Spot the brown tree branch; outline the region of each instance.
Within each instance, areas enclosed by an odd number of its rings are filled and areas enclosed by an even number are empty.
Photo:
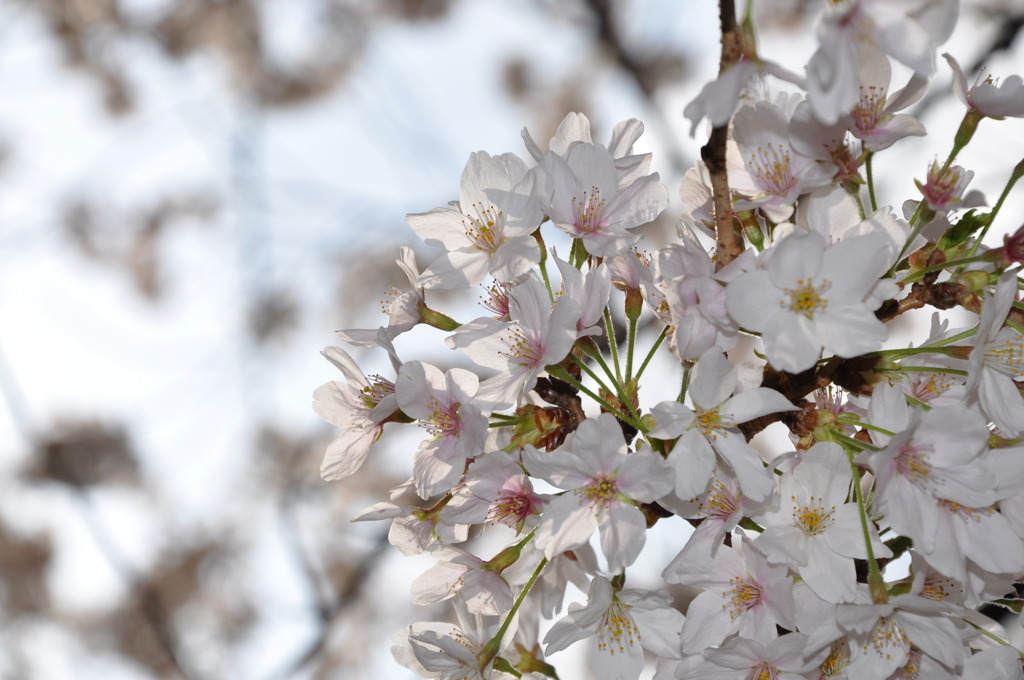
[[[721,270],[743,251],[743,240],[739,225],[734,219],[727,174],[726,151],[729,123],[713,128],[709,142],[701,148],[701,156],[709,171],[712,187],[712,198],[715,212],[716,230],[716,271]],[[742,56],[742,39],[736,19],[734,0],[720,0],[720,13],[722,44],[719,74],[723,73],[735,64]]]

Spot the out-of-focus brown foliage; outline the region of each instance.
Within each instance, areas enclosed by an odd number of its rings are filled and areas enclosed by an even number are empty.
[[[19,535],[4,522],[0,521],[0,602],[10,618],[48,610],[50,602],[44,581],[46,570],[52,556],[53,548],[48,540],[40,538],[30,538]]]
[[[38,443],[34,462],[26,472],[31,478],[54,481],[78,488],[85,488],[109,482],[134,483],[138,480],[137,454],[125,431],[120,427],[92,421],[69,421],[58,425]]]
[[[65,211],[64,228],[71,241],[86,256],[97,261],[115,266],[128,272],[139,292],[152,301],[159,299],[163,291],[162,270],[160,262],[160,249],[163,237],[172,227],[193,221],[207,222],[216,214],[216,201],[212,196],[204,194],[184,194],[176,196],[166,196],[151,206],[131,211],[120,211],[83,200],[72,203]]]

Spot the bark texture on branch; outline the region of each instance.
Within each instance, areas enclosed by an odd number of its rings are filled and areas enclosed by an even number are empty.
[[[717,252],[716,257],[716,272],[725,267],[743,251],[743,241],[741,227],[733,218],[732,204],[729,189],[726,162],[726,144],[728,136],[728,123],[713,129],[708,143],[701,148],[701,156],[709,171],[712,185],[712,198],[715,211]],[[722,37],[722,46],[720,62],[720,75],[734,65],[743,56],[742,37],[736,20],[735,0],[720,0],[720,17]]]

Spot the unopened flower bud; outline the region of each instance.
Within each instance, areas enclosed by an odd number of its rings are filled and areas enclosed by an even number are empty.
[[[527,445],[531,445],[551,451],[561,445],[568,434],[576,429],[577,424],[576,419],[570,411],[558,406],[543,407],[528,404],[517,409],[516,414],[518,418],[511,441],[514,446],[521,447]]]
[[[1004,244],[1000,250],[1002,262],[1005,266],[1009,266],[1015,263],[1024,263],[1024,224],[1018,230],[1011,235],[1004,236]]]

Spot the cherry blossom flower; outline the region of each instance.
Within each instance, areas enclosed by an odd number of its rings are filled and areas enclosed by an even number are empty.
[[[937,211],[948,211],[982,206],[986,204],[985,198],[979,191],[973,190],[965,195],[964,192],[975,173],[956,165],[940,166],[936,160],[929,168],[925,182],[915,181],[929,207]]]
[[[355,473],[363,465],[371,445],[380,437],[385,421],[399,409],[394,384],[378,375],[367,379],[352,358],[339,347],[328,347],[321,353],[344,374],[346,382],[333,381],[320,386],[313,393],[313,409],[323,419],[344,430],[328,447],[321,468],[321,478],[330,481],[343,479]]]
[[[489,662],[483,669],[478,658],[485,645],[497,631],[497,624],[481,617],[472,617],[464,614],[460,617],[460,625],[436,622],[427,622],[412,625],[396,633],[391,651],[399,663],[425,677],[431,677],[440,680],[513,680],[516,676],[491,669]],[[507,633],[506,640],[512,636]]]
[[[407,556],[420,554],[427,550],[438,541],[448,544],[458,543],[467,540],[469,525],[446,521],[442,518],[437,508],[424,509],[397,503],[404,496],[408,495],[412,485],[412,480],[392,490],[390,501],[376,503],[357,514],[351,521],[366,521],[393,520],[389,530],[389,542]]]
[[[968,403],[978,403],[983,411],[1004,434],[1015,437],[1024,433],[1024,401],[1015,381],[1024,378],[1024,338],[1013,328],[1003,324],[1016,297],[1017,286],[1015,273],[1008,272],[999,278],[994,294],[987,299],[982,309],[974,346],[969,358],[967,387]]]
[[[487,436],[487,419],[479,404],[474,399],[479,386],[477,375],[465,369],[452,369],[444,373],[432,365],[414,360],[403,365],[396,380],[396,394],[400,407],[405,414],[418,420],[432,436],[420,446],[413,464],[413,477],[420,497],[428,498],[453,486],[463,474],[467,458],[480,454]]]
[[[652,409],[656,425],[648,435],[664,439],[680,437],[667,460],[675,470],[675,494],[681,498],[693,498],[704,491],[712,477],[716,463],[716,457],[726,464],[737,478],[744,494],[756,502],[765,499],[774,488],[774,480],[755,450],[748,446],[737,425],[768,414],[797,409],[784,396],[769,388],[758,387],[733,395],[739,383],[738,371],[718,348],[712,347],[703,354],[694,367],[688,393],[694,405],[693,410],[676,401],[661,402]]]
[[[769,643],[777,637],[777,625],[793,631],[795,611],[792,590],[792,580],[785,566],[772,566],[750,543],[743,543],[743,553],[726,546],[721,548],[701,575],[696,574],[687,583],[704,589],[689,606],[681,638],[683,653],[699,653],[711,646],[717,645],[733,634],[764,644]]]
[[[658,455],[646,448],[628,455],[618,420],[609,413],[582,422],[567,447],[549,454],[541,454],[532,448],[524,450],[523,461],[531,476],[539,476],[558,487],[570,491],[552,499],[546,508],[537,530],[536,543],[548,558],[586,543],[596,529],[600,529],[602,550],[608,561],[609,572],[618,573],[636,559],[645,541],[646,520],[636,503],[653,501],[669,492],[672,486],[667,464]]]
[[[532,484],[518,463],[508,454],[502,451],[495,451],[477,458],[469,465],[463,483],[454,489],[452,498],[441,511],[441,516],[448,522],[468,524],[501,523],[516,529],[518,534],[528,525],[535,525],[544,503],[543,498],[534,492]]]
[[[965,660],[964,649],[959,634],[948,615],[953,609],[950,605],[907,594],[893,597],[885,604],[839,604],[836,611],[837,623],[846,632],[853,658],[847,668],[848,680],[871,680],[885,678],[911,660],[912,646],[916,646],[923,653],[951,669],[959,669]]]
[[[753,106],[744,106],[734,117],[733,136],[735,140],[738,158],[733,158],[729,176],[731,188],[746,197],[734,203],[737,210],[760,208],[774,223],[789,219],[793,212],[793,206],[799,196],[831,183],[833,171],[812,158],[801,155],[792,148],[789,139],[789,117],[799,100],[780,95],[775,103],[761,101]]]
[[[576,603],[570,605],[568,615],[555,623],[545,638],[546,653],[550,655],[584,639],[590,639],[589,662],[598,680],[636,680],[643,669],[645,649],[660,657],[676,659],[679,655],[679,634],[684,622],[684,616],[672,607],[671,598],[665,593],[630,589],[618,589],[604,576],[596,576],[591,583],[586,606]]]
[[[704,656],[708,664],[701,672],[700,677],[715,680],[784,680],[788,678],[806,678],[804,674],[818,666],[821,654],[806,659],[805,649],[807,636],[797,633],[790,633],[765,644],[739,637],[734,638],[717,648],[705,651]]]
[[[619,187],[625,187],[649,172],[652,154],[633,154],[633,145],[643,133],[644,129],[643,123],[636,119],[627,119],[616,124],[605,147],[613,155],[617,172],[619,176]],[[549,151],[564,158],[575,141],[594,145],[589,119],[582,113],[573,112],[566,115],[549,143]],[[529,153],[538,163],[542,163],[545,153],[533,139],[525,127],[522,132],[523,139]]]
[[[443,601],[457,595],[463,600],[468,612],[486,615],[498,615],[510,610],[513,603],[513,595],[509,585],[497,570],[490,568],[487,562],[463,550],[450,546],[439,545],[431,549],[431,555],[440,560],[412,583],[412,603],[418,605],[428,605]]]
[[[470,287],[482,282],[489,273],[501,281],[513,281],[530,271],[540,258],[539,247],[531,235],[541,222],[540,194],[536,190],[537,172],[527,169],[522,160],[510,153],[494,157],[484,152],[476,152],[470,156],[462,176],[459,202],[451,207],[406,216],[410,226],[429,245],[442,246],[449,252],[436,261],[419,277],[417,284],[422,287],[447,289]]]
[[[586,274],[554,255],[552,256],[559,270],[562,281],[562,295],[574,300],[581,310],[580,317],[577,323],[577,336],[603,335],[604,331],[598,324],[603,323],[603,312],[607,305],[611,291],[611,270],[603,263],[589,270]]]
[[[776,499],[771,497],[765,502],[756,502],[742,494],[735,478],[724,470],[718,470],[704,493],[694,500],[677,502],[673,495],[659,499],[659,504],[670,509],[681,517],[701,519],[699,523],[679,553],[664,570],[662,576],[669,583],[684,583],[706,570],[709,563],[722,545],[725,538],[738,524],[744,516],[752,516],[766,509],[766,504]]]
[[[722,73],[714,80],[704,85],[699,94],[687,104],[683,112],[684,117],[692,123],[689,135],[693,136],[699,123],[706,117],[712,126],[719,127],[728,123],[734,112],[744,90],[752,80],[768,75],[799,85],[804,84],[804,79],[797,74],[771,61],[744,56]]]
[[[889,95],[888,91],[891,78],[892,69],[888,58],[878,50],[868,48],[861,51],[859,100],[849,115],[849,128],[854,136],[862,140],[865,149],[876,152],[887,148],[900,139],[909,136],[924,136],[925,127],[911,115],[895,113],[921,100],[927,87],[927,78],[915,73],[906,87]]]
[[[576,327],[580,312],[578,304],[567,296],[559,299],[552,308],[546,288],[536,275],[531,275],[509,292],[509,300],[511,321],[507,323],[484,317],[465,324],[446,340],[450,347],[462,349],[471,360],[483,367],[501,371],[481,383],[477,398],[490,404],[494,410],[520,403],[526,393],[534,387],[537,378],[547,365],[556,363],[565,358],[576,339]]]
[[[571,144],[564,157],[550,152],[544,156],[542,167],[550,178],[551,192],[547,212],[553,223],[574,238],[580,238],[589,253],[599,257],[609,257],[622,253],[640,238],[628,230],[654,220],[668,205],[668,192],[656,173],[639,177],[626,186],[620,186],[618,170],[611,152],[599,145],[576,142]]]
[[[792,234],[773,246],[767,268],[746,272],[731,282],[727,289],[727,307],[733,318],[744,328],[762,333],[768,362],[776,369],[796,373],[814,366],[823,349],[842,357],[852,357],[880,348],[889,331],[872,313],[874,308],[864,302],[886,268],[890,246],[887,239],[876,234],[848,238],[828,248],[824,238],[816,232]]]
[[[1024,79],[1015,74],[1008,77],[1000,84],[990,76],[982,80],[980,75],[972,86],[968,86],[967,78],[956,59],[948,53],[941,55],[946,59],[954,73],[954,92],[959,100],[966,106],[984,116],[999,119],[1007,117],[1024,117]]]
[[[952,31],[958,9],[956,0],[922,4],[911,13],[890,0],[841,0],[831,4],[818,26],[818,49],[807,64],[807,91],[816,115],[821,122],[832,123],[855,106],[858,100],[859,72],[863,53],[868,50],[880,50],[913,70],[917,74],[927,78],[935,72],[935,45],[943,43]]]
[[[738,328],[727,312],[725,287],[716,279],[713,263],[693,233],[685,229],[680,229],[681,244],[671,244],[662,250],[659,259],[659,271],[661,278],[658,288],[663,290],[672,328],[670,347],[681,360],[694,361],[710,348],[731,349],[736,344]]]
[[[926,554],[935,550],[941,510],[937,501],[945,499],[970,508],[988,507],[997,500],[995,476],[978,458],[987,449],[988,429],[983,418],[976,410],[960,407],[942,407],[925,411],[910,411],[903,394],[897,387],[884,385],[876,387],[869,410],[869,419],[874,425],[896,433],[890,438],[875,431],[872,436],[885,447],[865,457],[876,477],[875,508],[885,514],[887,523],[901,534],[913,538],[916,549]]]
[[[830,442],[821,442],[806,451],[792,472],[783,476],[779,485],[780,508],[757,517],[766,530],[754,541],[771,562],[785,564],[796,571],[815,593],[829,602],[852,601],[856,593],[856,575],[852,558],[864,559],[868,556],[857,503],[847,503],[852,474],[848,458],[839,446]],[[888,557],[892,554],[872,530],[872,542],[875,557]]]

